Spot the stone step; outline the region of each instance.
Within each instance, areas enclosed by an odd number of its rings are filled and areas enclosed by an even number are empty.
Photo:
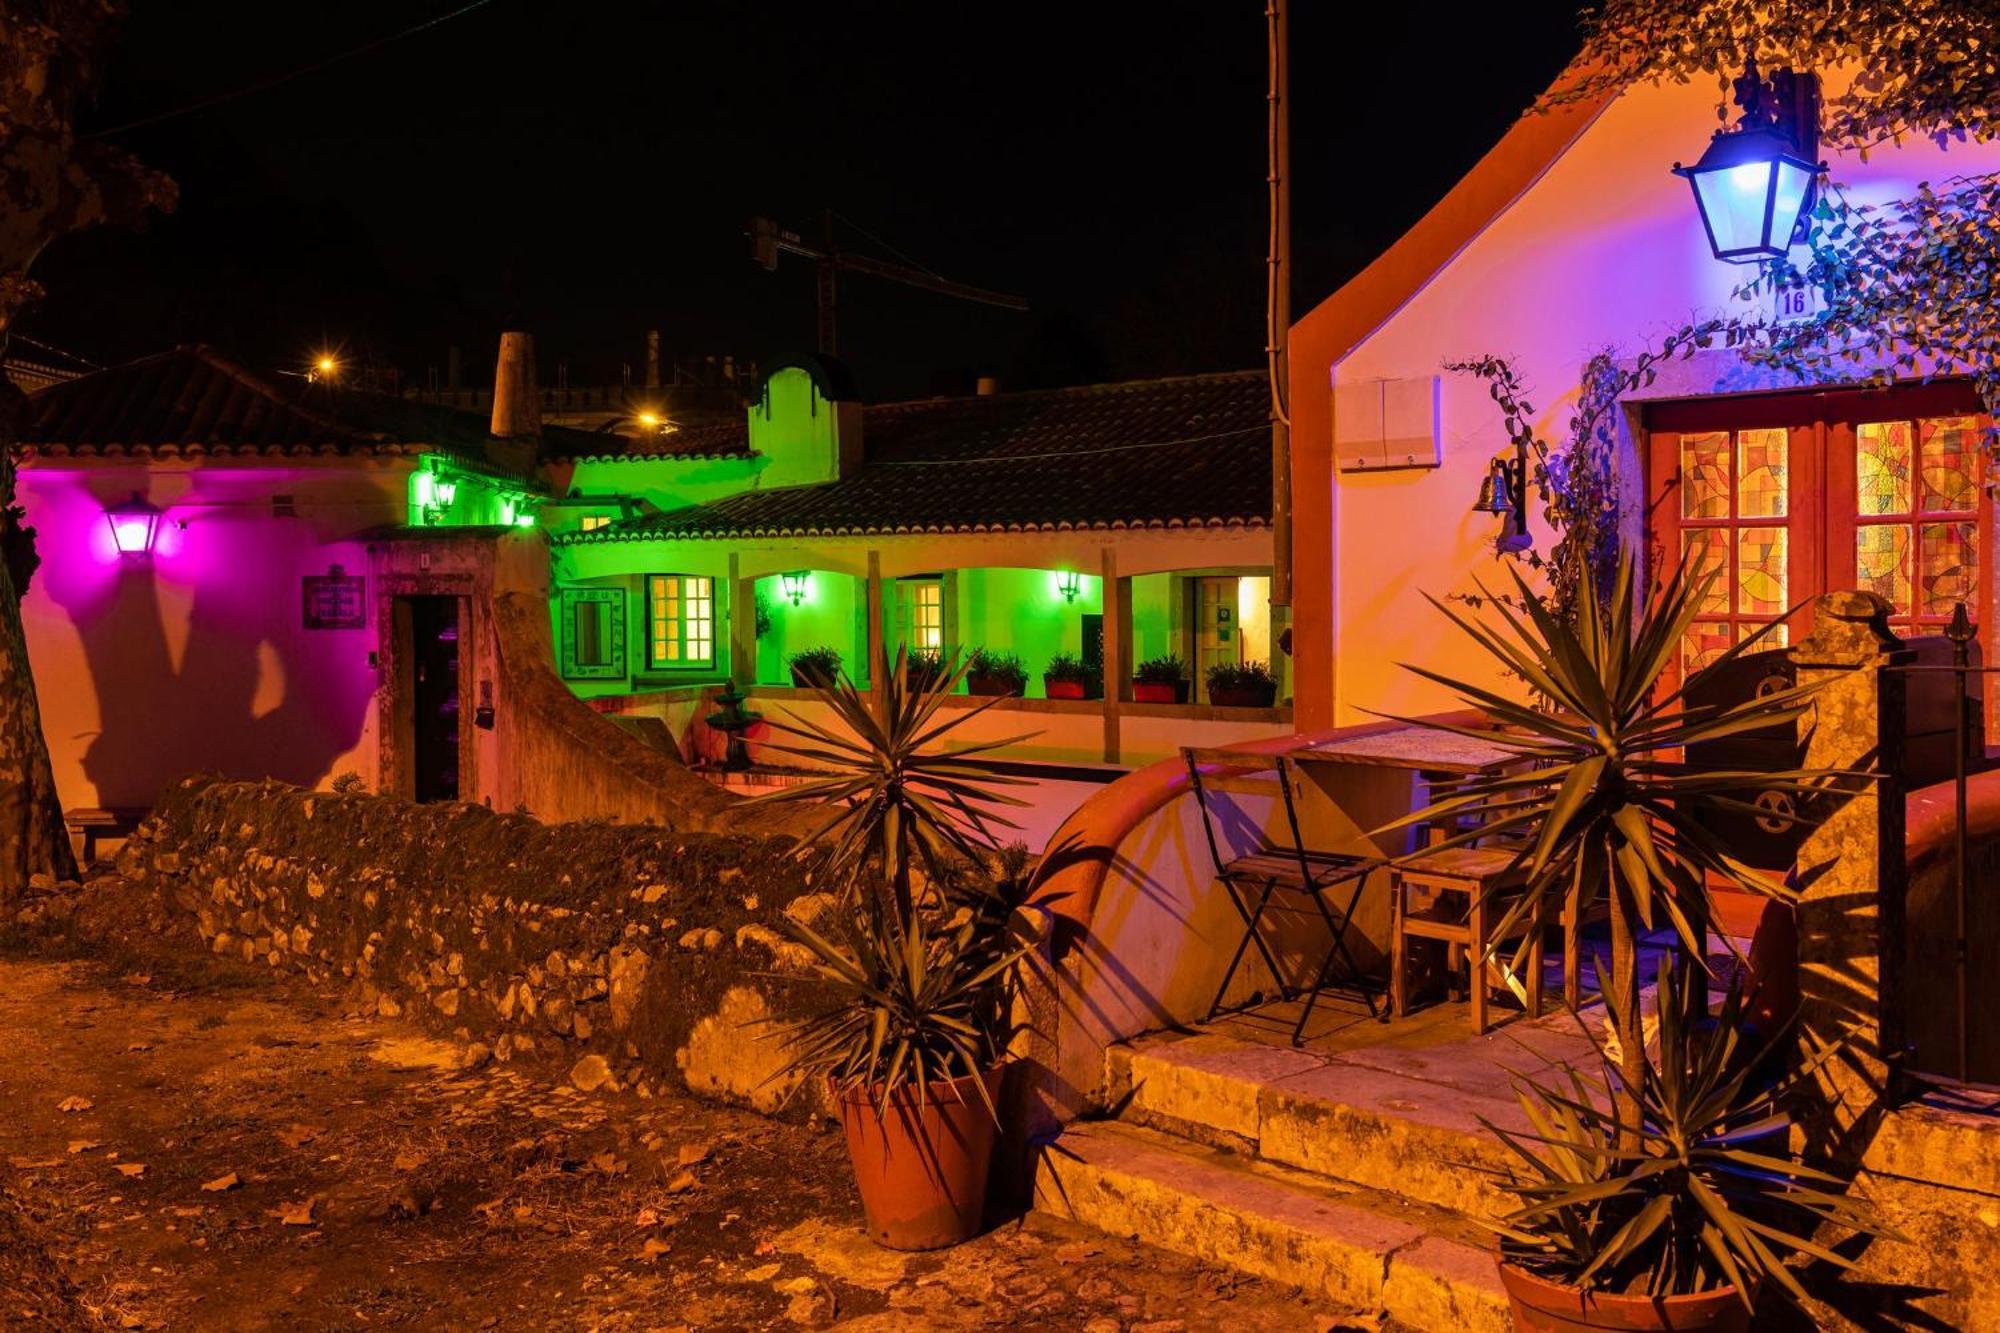
[[[1306,1175],[1124,1122],[1075,1123],[1043,1151],[1035,1174],[1036,1209],[1267,1279],[1295,1285],[1350,1309],[1382,1313],[1415,1329],[1503,1333],[1513,1327],[1492,1251],[1462,1218],[1426,1210],[1359,1188],[1342,1188]]]
[[[1556,1062],[1588,1059],[1590,1042],[1567,1016],[1511,1024],[1485,1037],[1426,1047],[1373,1046],[1331,1054],[1244,1039],[1218,1032],[1159,1036],[1113,1050],[1111,1083],[1121,1118],[1241,1153],[1475,1217],[1493,1216],[1511,1205],[1493,1173],[1509,1164],[1510,1154],[1481,1121],[1516,1130],[1527,1124],[1512,1091],[1510,1070],[1546,1079]]]

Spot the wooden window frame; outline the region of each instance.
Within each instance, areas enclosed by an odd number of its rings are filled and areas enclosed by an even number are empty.
[[[708,575],[679,572],[658,572],[645,575],[645,603],[647,612],[646,667],[648,671],[714,671],[716,664],[716,577]],[[663,654],[663,628],[671,624],[666,633],[678,655]],[[690,597],[686,585],[692,581],[704,585],[701,595]],[[705,626],[706,633],[689,634],[689,625],[698,623]],[[690,604],[706,607],[705,615],[691,615]],[[696,655],[696,647],[705,644],[705,655]],[[671,579],[676,583],[671,591],[662,586]]]

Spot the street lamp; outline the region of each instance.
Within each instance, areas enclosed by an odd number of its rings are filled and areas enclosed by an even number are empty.
[[[152,549],[162,511],[135,492],[129,501],[105,509],[115,548],[121,556],[137,559],[147,557]]]
[[[1817,162],[1819,102],[1817,78],[1783,69],[1764,81],[1751,58],[1735,84],[1735,101],[1741,110],[1736,127],[1717,131],[1699,161],[1690,168],[1676,163],[1672,171],[1690,182],[1714,257],[1725,262],[1747,264],[1783,258],[1792,244],[1803,237],[1823,165]]]

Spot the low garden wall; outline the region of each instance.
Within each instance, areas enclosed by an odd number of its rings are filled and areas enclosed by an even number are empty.
[[[310,792],[280,783],[190,779],[173,787],[120,855],[119,870],[210,949],[297,973],[345,995],[352,1011],[401,1015],[461,1044],[467,1063],[530,1058],[570,1068],[578,1085],[684,1090],[776,1110],[788,1087],[770,1080],[783,1061],[768,1022],[804,998],[807,952],[780,933],[781,917],[815,920],[834,905],[830,895],[814,892],[788,838],[736,836],[604,823],[548,824],[467,804],[417,805],[387,797]]]

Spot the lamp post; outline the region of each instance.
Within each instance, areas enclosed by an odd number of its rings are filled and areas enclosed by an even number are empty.
[[[1733,86],[1740,114],[1734,127],[1717,131],[1699,161],[1687,168],[1676,162],[1673,172],[1689,181],[1713,254],[1726,263],[1748,264],[1783,258],[1792,244],[1801,239],[1817,194],[1817,181],[1825,166],[1818,161],[1819,90],[1816,76],[1780,69],[1767,81],[1759,73],[1753,57]]]

